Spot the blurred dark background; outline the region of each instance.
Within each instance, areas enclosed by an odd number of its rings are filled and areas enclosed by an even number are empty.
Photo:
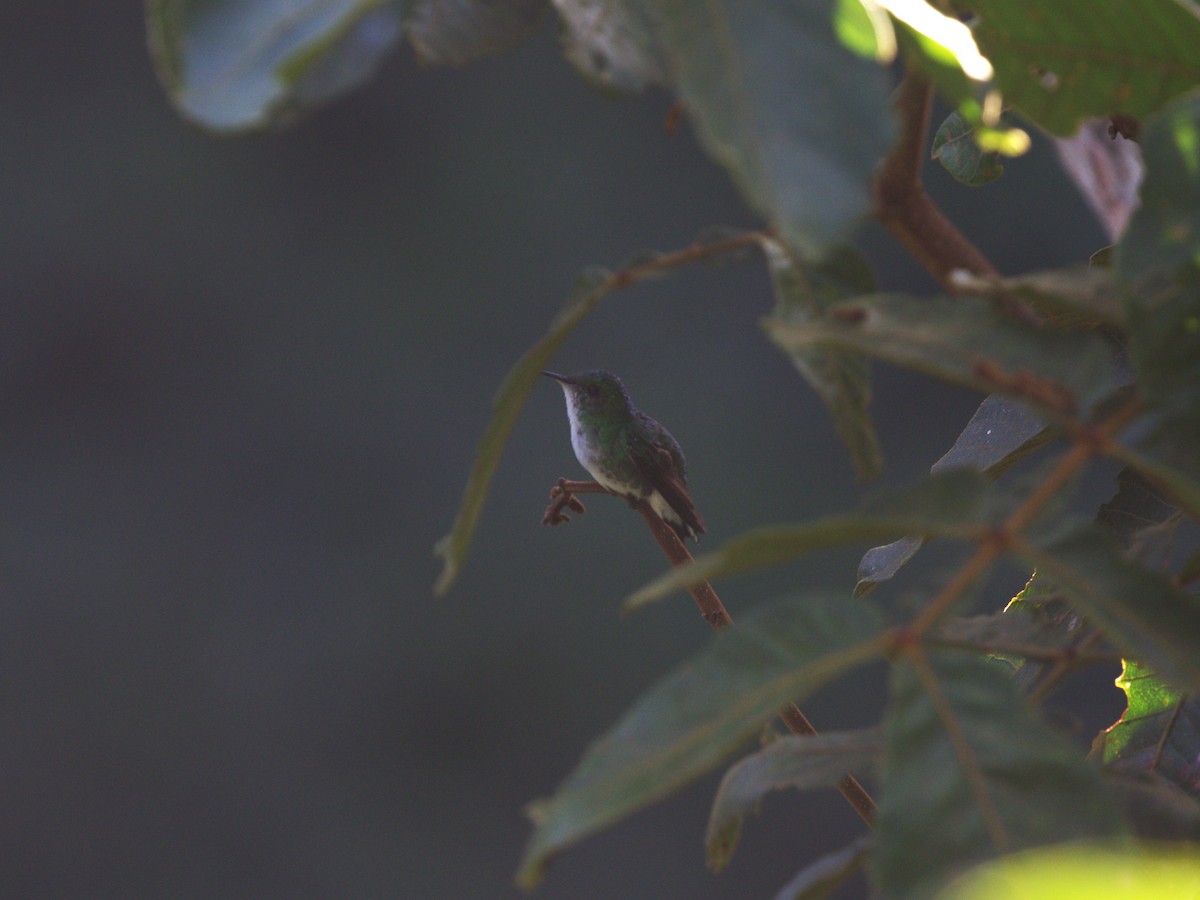
[[[665,566],[639,518],[619,503],[593,499],[586,517],[554,531],[538,524],[553,478],[582,475],[571,454],[561,393],[549,382],[535,393],[508,446],[465,571],[448,598],[433,599],[434,543],[450,526],[493,393],[508,368],[557,313],[579,268],[686,244],[708,224],[757,225],[687,131],[666,135],[664,93],[617,102],[594,94],[560,58],[550,26],[519,52],[461,70],[421,69],[402,48],[369,86],[282,133],[232,138],[205,135],[175,116],[152,74],[137,4],[8,3],[0,10],[0,485],[0,893],[5,896],[172,897],[496,897],[516,895],[511,880],[529,830],[521,806],[552,791],[588,745],[645,687],[709,640],[686,596],[621,620],[618,601]],[[800,519],[854,505],[861,492],[822,408],[757,326],[772,301],[761,263],[691,270],[611,296],[554,361],[565,372],[601,365],[621,374],[641,407],[665,422],[684,445],[710,548],[755,523]],[[749,824],[730,871],[715,877],[703,868],[702,833],[715,776],[564,854],[538,896],[687,898],[767,896],[804,863],[859,834],[859,822],[835,794],[778,795]],[[929,169],[930,189],[1004,272],[1081,260],[1105,242],[1041,138],[998,184],[972,191]],[[948,447],[979,398],[879,367],[874,408],[889,460],[883,487],[913,481]],[[850,591],[857,550],[719,586],[733,615],[775,595],[821,586]],[[819,728],[870,724],[880,713],[880,672],[866,672],[805,704]],[[862,232],[885,287],[926,291],[932,284],[879,229]]]

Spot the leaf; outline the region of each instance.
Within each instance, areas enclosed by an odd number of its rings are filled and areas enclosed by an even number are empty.
[[[435,585],[435,594],[444,595],[456,578],[475,530],[490,483],[515,422],[542,370],[579,323],[615,287],[610,271],[600,268],[593,268],[584,271],[577,279],[566,305],[551,325],[546,335],[523,354],[507,375],[493,402],[493,415],[480,442],[460,507],[451,532],[440,540],[435,549],[444,562],[443,570]]]
[[[1126,559],[1111,535],[1093,523],[1075,523],[1041,539],[1039,546],[1026,554],[1042,576],[1049,578],[1068,598],[1126,656],[1147,665],[1176,687],[1200,690],[1200,599],[1183,593],[1171,581]]]
[[[667,85],[666,64],[655,41],[649,14],[643,3],[632,0],[552,0],[562,22],[561,38],[566,58],[582,75],[599,88],[630,93],[638,92],[648,84]]]
[[[160,79],[181,114],[205,127],[219,131],[232,131],[283,123],[301,110],[349,90],[368,78],[400,37],[402,6],[382,0],[146,0],[146,18],[150,47]]]
[[[1150,772],[1118,772],[1110,768],[1105,771],[1106,780],[1118,794],[1134,834],[1141,838],[1157,840],[1181,840],[1200,841],[1200,802],[1159,774]]]
[[[776,223],[788,244],[806,256],[819,256],[825,245],[840,241],[871,207],[869,181],[877,163],[890,146],[894,128],[887,101],[889,89],[887,72],[873,62],[851,54],[839,44],[832,27],[833,0],[799,0],[785,4],[766,0],[650,0],[649,6],[657,12],[657,30],[676,88],[707,152],[727,169],[750,206]]]
[[[1148,408],[1147,415],[1129,429],[1136,441],[1119,457],[1170,491],[1174,500],[1195,518],[1200,518],[1200,174],[1196,162],[1200,146],[1200,96],[1191,96],[1173,105],[1145,126],[1142,142],[1147,172],[1141,187],[1141,202],[1117,250],[1117,271],[1124,283],[1131,354]]]
[[[498,3],[493,0],[415,0],[406,21],[406,31],[419,59],[425,63],[463,65],[487,56],[508,51],[523,43],[538,27],[548,7],[548,0],[508,0]]]
[[[862,355],[823,347],[812,347],[789,354],[796,367],[829,408],[838,432],[849,451],[860,480],[877,477],[884,465],[878,439],[869,415],[870,391],[868,362]],[[772,316],[781,321],[805,322],[820,319],[832,301],[874,291],[875,281],[868,262],[857,250],[849,246],[833,248],[823,262],[805,267],[776,240],[764,240],[763,245],[773,280],[777,302]]]
[[[1120,720],[1100,735],[1098,741],[1102,762],[1121,771],[1156,772],[1200,800],[1200,701],[1171,687],[1135,661],[1127,660],[1116,683],[1127,696],[1127,707]]]
[[[1009,852],[1059,841],[1120,834],[1120,813],[1097,774],[1067,741],[1048,728],[1016,692],[1010,679],[999,665],[962,652],[940,651],[901,658],[892,668],[889,706],[884,720],[886,748],[872,867],[876,889],[885,896],[926,897],[964,866]]]
[[[919,531],[925,533],[964,538],[974,533],[971,527],[985,518],[986,479],[978,473],[968,470],[953,470],[928,478],[914,487],[866,504],[858,513],[828,517],[804,524],[757,529],[735,538],[713,553],[701,555],[688,565],[664,574],[626,599],[622,609],[631,611],[683,587],[718,577],[770,566],[822,549]]]
[[[1076,134],[1067,138],[1054,138],[1054,146],[1061,165],[1078,189],[1110,240],[1114,242],[1120,238],[1137,204],[1137,188],[1143,173],[1140,149],[1134,141],[1125,139],[1117,140],[1108,133],[1109,121],[1101,119],[1092,119],[1084,122]]]
[[[1138,472],[1127,467],[1117,474],[1118,491],[1112,498],[1098,509],[1096,522],[1110,532],[1124,549],[1140,562],[1150,568],[1163,568],[1168,559],[1174,536],[1182,521],[1179,511],[1157,487]]]
[[[954,111],[948,115],[935,134],[932,147],[932,157],[938,161],[948,173],[961,183],[971,186],[977,186],[989,183],[1000,177],[1004,170],[998,153],[983,150],[975,139],[976,127],[967,123],[960,112]]]
[[[1082,119],[1120,112],[1138,119],[1148,116],[1172,98],[1200,83],[1200,22],[1195,5],[1174,0],[1144,0],[1136,4],[1062,0],[1034,7],[1009,0],[972,0],[968,5],[981,15],[973,30],[980,48],[995,68],[994,83],[1023,115],[1057,136],[1072,134]]]
[[[604,735],[590,747],[579,765],[550,799],[539,801],[529,808],[536,826],[517,877],[522,887],[531,888],[539,882],[550,859],[568,845],[664,797],[713,768],[756,734],[783,703],[804,697],[843,672],[878,657],[882,649],[882,623],[873,610],[847,605],[843,598],[810,596],[770,605],[741,618],[739,625],[715,639],[710,648],[655,685]]]
[[[1162,900],[1194,896],[1200,891],[1200,861],[1194,848],[1186,846],[1138,845],[1107,842],[1099,844],[1068,844],[1006,857],[976,868],[938,895],[938,900],[1059,900],[1066,898],[1120,897],[1124,900]]]
[[[845,847],[821,858],[805,867],[775,895],[774,900],[823,900],[866,864],[873,844],[870,835],[863,835]]]
[[[1028,605],[1011,605],[1005,612],[948,619],[928,635],[927,639],[931,644],[969,649],[1014,661],[1024,657],[1039,658],[1054,657],[1074,642],[1075,633],[1062,627],[1056,618],[1031,609]]]
[[[726,772],[717,790],[710,815],[705,839],[708,865],[714,871],[722,871],[728,864],[737,845],[743,817],[755,810],[766,793],[791,787],[805,789],[835,785],[848,773],[874,766],[882,754],[882,744],[879,733],[873,729],[798,737],[790,736],[778,738],[759,751],[739,761]]]
[[[1120,328],[1124,327],[1124,312],[1121,301],[1121,291],[1113,272],[1101,266],[1089,265],[1075,265],[1060,269],[1029,273],[1011,278],[1002,278],[977,275],[964,271],[954,274],[954,287],[961,292],[998,299],[1011,298],[1025,302],[1045,317],[1048,326],[1059,329],[1104,325]]]
[[[1047,633],[1047,639],[1052,640],[1064,647],[1074,644],[1080,640],[1086,621],[1052,582],[1035,571],[1022,589],[1008,603],[1001,615],[1008,617],[1027,616]],[[1044,676],[1054,671],[1054,662],[1030,656],[1023,661],[1014,675],[1014,685],[1021,694],[1031,694]]]
[[[772,339],[788,353],[820,345],[858,352],[955,384],[986,392],[1011,395],[1036,408],[1055,414],[1088,410],[1111,391],[1114,382],[1109,350],[1101,336],[1086,332],[1059,332],[1034,328],[1006,319],[989,300],[967,296],[920,298],[884,294],[838,303],[821,320],[807,323],[783,323],[768,318],[763,323]]]

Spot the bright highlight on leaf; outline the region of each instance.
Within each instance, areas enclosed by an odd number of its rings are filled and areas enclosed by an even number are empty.
[[[954,56],[965,74],[976,81],[987,81],[992,78],[993,68],[990,62],[981,54],[970,30],[965,24],[940,12],[924,0],[864,0],[865,4],[874,3],[914,29],[950,51]]]

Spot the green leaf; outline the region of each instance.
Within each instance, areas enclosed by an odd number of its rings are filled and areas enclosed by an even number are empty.
[[[1087,623],[1081,614],[1075,610],[1064,594],[1047,578],[1035,571],[1022,589],[1009,601],[1001,616],[1020,618],[1026,617],[1044,631],[1045,639],[1065,647],[1077,643]],[[1014,675],[1014,683],[1019,692],[1026,694],[1032,693],[1043,677],[1054,670],[1053,662],[1028,655]]]
[[[721,871],[728,865],[738,842],[743,818],[756,808],[766,793],[791,787],[805,789],[835,785],[847,774],[874,766],[882,755],[882,741],[876,729],[798,737],[794,736],[779,737],[757,752],[741,760],[727,771],[718,788],[711,811],[705,839],[708,865],[714,871]]]
[[[1200,701],[1171,687],[1137,662],[1127,660],[1116,683],[1127,696],[1127,708],[1118,722],[1108,728],[1098,739],[1103,763],[1122,771],[1156,772],[1200,800]]]
[[[414,0],[406,22],[406,31],[419,59],[424,63],[462,65],[484,57],[508,51],[523,43],[538,27],[548,7],[548,0],[506,0],[500,4],[493,0]]]
[[[305,107],[316,105],[367,80],[401,35],[402,5],[384,0],[146,0],[146,19],[151,51],[158,73],[174,104],[184,116],[208,128],[222,132],[283,123]]]
[[[644,3],[633,0],[553,0],[562,24],[561,40],[566,58],[585,78],[601,89],[630,93],[638,92],[648,84],[667,85],[666,64],[654,38],[650,15]]]
[[[775,900],[825,900],[842,884],[866,864],[873,845],[870,835],[864,835],[845,847],[823,857],[808,865],[775,894]]]
[[[551,325],[546,335],[528,350],[508,373],[493,402],[493,415],[480,442],[457,517],[450,533],[440,540],[435,549],[444,562],[443,570],[435,585],[435,593],[443,595],[456,579],[475,530],[490,483],[515,422],[542,370],[579,323],[615,286],[611,272],[598,267],[586,270],[578,277],[567,303]]]
[[[935,134],[932,149],[932,155],[950,175],[963,184],[974,186],[986,184],[999,178],[1004,170],[998,153],[983,151],[976,139],[976,127],[967,123],[959,111],[953,111],[943,122]]]
[[[1074,642],[1075,635],[1073,631],[1063,628],[1056,618],[1036,611],[1027,604],[1011,605],[1005,612],[949,619],[941,623],[926,639],[932,644],[973,650],[1016,662],[1025,657],[1038,658],[1054,657]]]
[[[959,467],[971,467],[995,477],[1017,461],[1049,441],[1049,430],[1044,422],[1016,401],[1001,395],[991,395],[984,400],[953,445],[931,468],[932,473]],[[880,583],[893,577],[917,552],[925,543],[924,536],[910,535],[889,544],[872,548],[860,560],[854,594],[855,598],[864,596]]]
[[[1099,508],[1096,519],[1097,523],[1109,531],[1130,555],[1148,568],[1165,568],[1176,533],[1183,521],[1183,517],[1162,491],[1138,472],[1127,467],[1117,474],[1118,491],[1114,496]]]
[[[658,33],[678,91],[708,153],[726,168],[750,206],[777,224],[789,245],[806,255],[819,256],[825,245],[838,242],[871,207],[869,179],[891,142],[894,126],[887,102],[889,86],[887,73],[879,66],[842,48],[832,28],[833,0],[798,0],[784,4],[768,0],[650,0],[649,6],[657,11]]]
[[[1058,332],[1026,326],[1007,319],[986,299],[968,296],[916,298],[899,295],[875,295],[837,304],[821,320],[808,323],[785,323],[766,318],[764,325],[773,340],[789,353],[817,346],[852,350],[947,381],[990,393],[1004,393],[1050,413],[1085,412],[1110,393],[1114,383],[1109,349],[1100,336],[1087,332]]]
[[[1120,287],[1113,272],[1102,265],[1074,265],[1059,269],[1034,272],[1010,278],[980,276],[964,271],[955,274],[954,285],[959,292],[998,299],[1014,299],[1026,303],[1043,316],[1048,326],[1059,329],[1104,325],[1120,328],[1124,327],[1124,311],[1122,307]]]
[[[820,347],[812,347],[789,354],[796,368],[829,408],[838,432],[849,451],[860,480],[877,477],[884,465],[878,439],[869,415],[870,391],[868,361],[860,354]],[[875,291],[875,280],[868,262],[855,248],[846,246],[833,248],[823,262],[804,267],[779,241],[765,240],[763,244],[775,288],[776,306],[772,316],[780,321],[801,323],[820,319],[832,302],[845,298]]]
[[[1194,3],[1171,0],[1142,0],[1138,3],[1097,3],[1086,0],[1061,0],[1035,6],[1010,0],[972,0],[968,5],[981,15],[973,30],[980,47],[995,69],[994,82],[1020,113],[1056,135],[1072,134],[1082,119],[1120,112],[1140,119],[1148,116],[1172,98],[1200,83],[1200,18]]]
[[[1105,770],[1106,780],[1119,795],[1133,833],[1140,838],[1156,840],[1188,840],[1200,843],[1200,801],[1156,772],[1119,772],[1110,768]]]
[[[1144,663],[1177,687],[1200,691],[1200,599],[1183,593],[1167,578],[1128,560],[1110,534],[1093,523],[1077,523],[1041,539],[1039,547],[1028,555],[1042,576],[1047,577],[1124,655]]]
[[[534,803],[529,810],[536,826],[517,877],[520,884],[529,889],[539,882],[550,859],[565,847],[635,811],[665,797],[718,765],[757,733],[785,702],[801,699],[844,672],[880,656],[882,624],[873,610],[846,604],[844,598],[808,596],[770,605],[742,617],[736,627],[715,638],[710,648],[655,685],[611,729],[589,748],[580,764],[550,799]]]
[[[1099,775],[1067,741],[1048,728],[1018,694],[1001,666],[966,653],[942,651],[915,658],[901,658],[892,668],[890,704],[885,719],[886,751],[872,868],[876,887],[884,896],[927,897],[964,866],[1015,850],[1066,840],[1118,834],[1121,830],[1119,810],[1108,794]]]
[[[1117,270],[1126,287],[1126,308],[1131,352],[1149,414],[1130,428],[1137,441],[1121,458],[1170,491],[1175,501],[1200,519],[1200,166],[1200,96],[1194,95],[1176,103],[1145,126],[1142,145],[1147,171],[1140,189],[1141,201],[1117,250]]]
[[[626,599],[623,609],[631,611],[683,587],[718,577],[770,566],[822,549],[916,532],[963,538],[973,535],[972,527],[985,518],[986,479],[979,473],[968,470],[952,470],[929,478],[914,487],[866,504],[859,513],[833,516],[800,525],[780,526],[757,529],[735,538],[713,553],[701,555],[688,565],[664,574]]]
[[[1131,845],[1111,842],[1097,845],[1071,844],[1006,857],[977,868],[937,895],[939,900],[1080,900],[1087,898],[1118,897],[1122,900],[1162,900],[1200,895],[1200,857],[1193,846]]]

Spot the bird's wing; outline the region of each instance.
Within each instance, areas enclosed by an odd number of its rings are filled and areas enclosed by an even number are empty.
[[[683,457],[677,446],[667,447],[665,443],[675,444],[668,434],[665,442],[650,442],[628,428],[625,434],[626,440],[630,442],[630,455],[642,476],[658,491],[695,537],[706,532],[703,521],[696,509],[683,473]],[[643,446],[632,446],[635,442]]]

